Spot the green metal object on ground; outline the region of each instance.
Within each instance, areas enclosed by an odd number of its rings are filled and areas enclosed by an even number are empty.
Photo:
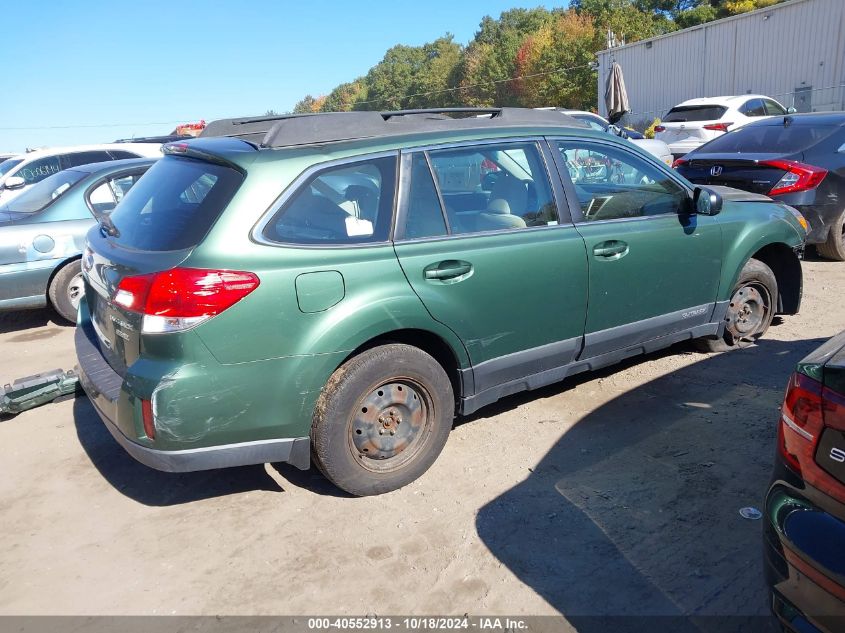
[[[10,384],[6,384],[0,392],[0,414],[14,415],[22,412],[53,401],[64,396],[74,396],[78,388],[78,377],[74,371],[70,370],[66,372],[60,369],[50,371],[19,379]]]

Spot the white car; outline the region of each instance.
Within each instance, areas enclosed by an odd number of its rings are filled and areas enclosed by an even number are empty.
[[[616,130],[621,130],[625,133],[621,135],[645,151],[653,155],[666,164],[671,166],[674,158],[670,149],[666,143],[662,141],[654,139],[646,139],[638,132],[625,128],[621,128],[614,126]],[[579,110],[557,109],[559,111],[588,124],[592,128],[596,130],[612,133],[616,133],[611,127],[610,123],[602,117],[594,113]]]
[[[161,156],[160,143],[112,143],[69,147],[48,148],[17,155],[0,162],[0,204],[4,204],[32,186],[51,175],[69,168],[86,164],[122,159],[148,157],[152,158]]]
[[[716,137],[756,120],[773,116],[781,116],[795,112],[795,108],[787,108],[769,97],[762,95],[744,94],[746,95],[698,98],[685,101],[672,108],[655,129],[655,138],[667,143],[675,157],[680,157]]]

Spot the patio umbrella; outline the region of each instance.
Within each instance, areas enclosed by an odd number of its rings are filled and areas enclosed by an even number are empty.
[[[616,124],[622,117],[630,109],[624,79],[620,65],[615,60],[611,66],[611,70],[606,83],[605,99],[608,115],[608,119],[611,124]]]

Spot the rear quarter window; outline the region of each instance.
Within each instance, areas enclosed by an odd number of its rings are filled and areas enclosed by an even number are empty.
[[[118,234],[112,239],[122,246],[138,250],[153,251],[181,250],[196,246],[204,237],[229,203],[243,180],[243,175],[234,169],[189,158],[168,156],[158,161],[125,195],[110,216]]]
[[[349,161],[325,167],[307,178],[285,201],[264,225],[261,233],[264,239],[275,243],[313,245],[347,245],[382,242],[388,240],[393,212],[396,172],[396,156],[388,156]]]

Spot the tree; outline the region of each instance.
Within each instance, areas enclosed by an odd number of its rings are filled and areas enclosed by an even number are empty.
[[[596,45],[596,34],[592,18],[587,15],[580,15],[571,10],[555,16],[553,20],[545,24],[536,32],[525,39],[516,56],[514,90],[518,96],[520,105],[527,107],[558,106],[581,109],[593,108],[596,103],[596,75],[589,65],[595,59]]]
[[[322,106],[326,100],[326,96],[320,96],[316,98],[309,94],[294,105],[293,112],[298,114],[303,113],[313,113],[321,111]]]
[[[347,111],[355,109],[368,109],[359,103],[367,100],[367,89],[363,78],[359,78],[351,82],[344,83],[336,87],[324,98],[319,111],[324,112]]]

